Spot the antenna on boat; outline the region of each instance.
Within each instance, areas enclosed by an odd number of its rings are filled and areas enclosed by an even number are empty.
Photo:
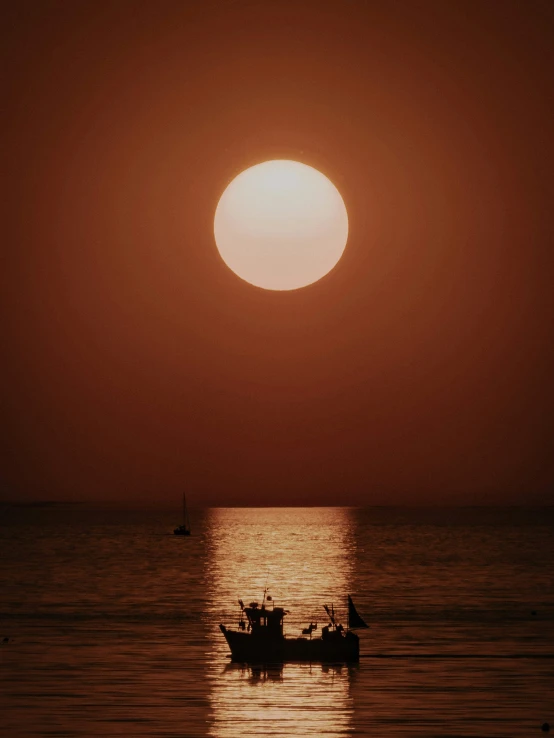
[[[326,604],[324,604],[324,608],[328,616],[330,621],[333,626],[336,626],[333,604],[332,603],[331,608]]]
[[[266,578],[266,583],[264,589],[262,605],[263,606],[265,605],[266,597],[268,589],[269,571],[269,569]],[[268,601],[272,599],[270,595],[268,596],[267,597]]]

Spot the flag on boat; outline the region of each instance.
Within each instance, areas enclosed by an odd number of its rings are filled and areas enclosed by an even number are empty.
[[[348,594],[348,625],[350,629],[363,628],[367,628],[369,627],[361,617],[358,613],[350,596]]]

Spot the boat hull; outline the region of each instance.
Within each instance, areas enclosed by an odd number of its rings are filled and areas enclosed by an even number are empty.
[[[182,527],[174,529],[174,535],[181,536],[190,536],[190,530],[189,530]]]
[[[228,629],[223,625],[219,626],[230,648],[233,661],[256,663],[280,663],[296,661],[329,663],[348,662],[359,662],[359,639],[357,635],[349,631],[345,633],[332,633],[326,638],[304,638],[268,637],[264,634],[257,636],[250,633]]]

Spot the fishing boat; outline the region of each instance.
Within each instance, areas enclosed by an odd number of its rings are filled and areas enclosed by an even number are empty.
[[[186,503],[186,496],[183,492],[183,523],[177,527],[173,530],[174,535],[185,536],[190,536],[191,534],[190,520],[188,514]]]
[[[282,663],[292,661],[323,662],[359,662],[359,637],[353,630],[369,627],[359,615],[349,594],[348,596],[348,613],[346,629],[337,620],[333,606],[323,605],[330,623],[322,628],[320,637],[312,637],[312,633],[317,630],[317,623],[311,623],[302,630],[302,636],[290,637],[284,634],[283,627],[284,618],[290,612],[281,607],[276,607],[274,602],[265,592],[261,606],[256,602],[251,602],[247,608],[242,600],[238,600],[241,611],[238,629],[231,629],[220,623],[220,628],[230,649],[232,661],[256,663]]]

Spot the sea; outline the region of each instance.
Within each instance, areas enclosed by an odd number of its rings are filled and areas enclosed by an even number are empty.
[[[4,738],[31,738],[35,736],[212,738],[380,736],[516,737],[545,735],[547,722],[554,734],[554,508],[220,508],[191,510],[192,536],[176,537],[171,530],[181,522],[180,499],[173,509],[123,509],[85,505],[1,506],[0,510],[0,735]],[[284,623],[287,634],[296,635],[311,622],[326,625],[325,603],[345,622],[348,593],[369,627],[360,631],[360,664],[233,665],[219,623],[236,626],[241,615],[238,600],[262,602],[264,594],[289,611]]]

